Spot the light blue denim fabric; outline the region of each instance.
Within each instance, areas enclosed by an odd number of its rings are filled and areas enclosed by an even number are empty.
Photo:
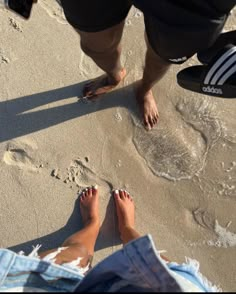
[[[181,288],[176,281],[171,275],[169,270],[164,261],[161,260],[150,235],[146,235],[129,243],[122,249],[114,253],[99,263],[84,276],[74,269],[62,266],[49,262],[27,256],[21,256],[9,250],[4,249],[0,250],[0,292],[6,291],[16,287],[23,287],[38,288],[45,291],[54,292],[127,292],[181,292]]]
[[[24,256],[19,255],[9,250],[1,249],[0,252],[0,292],[13,288],[20,287],[38,288],[45,291],[62,292],[71,292],[78,283],[78,282],[82,280],[83,276],[79,275],[77,271],[68,269],[58,265],[35,258]]]
[[[121,250],[114,253],[98,264],[89,272],[78,286],[77,291],[88,292],[181,292],[181,288],[177,283],[174,278],[170,275],[166,266],[161,260],[150,235],[145,236],[140,238],[129,243]]]
[[[200,267],[199,263],[195,260],[188,258],[186,258],[186,263],[180,264],[173,262],[167,264],[168,268],[173,272],[183,277],[198,287],[200,291],[205,292],[222,292],[222,289],[214,285],[205,277],[199,272],[199,267]]]

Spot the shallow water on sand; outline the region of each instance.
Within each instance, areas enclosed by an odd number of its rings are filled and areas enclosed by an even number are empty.
[[[195,175],[199,173],[203,168],[209,151],[212,147],[222,135],[222,127],[221,123],[212,109],[214,108],[213,102],[196,100],[190,101],[182,99],[176,103],[175,109],[178,115],[175,121],[171,120],[165,123],[159,128],[154,128],[150,133],[144,130],[142,125],[134,119],[136,125],[133,140],[136,147],[141,156],[144,157],[148,165],[154,174],[164,177],[170,180],[174,180],[190,179]]]

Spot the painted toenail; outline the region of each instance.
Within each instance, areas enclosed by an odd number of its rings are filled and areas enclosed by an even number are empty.
[[[117,190],[114,191],[116,195],[117,194],[120,192]]]

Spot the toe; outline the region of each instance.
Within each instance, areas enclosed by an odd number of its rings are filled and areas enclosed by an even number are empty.
[[[89,96],[93,94],[92,87],[92,83],[89,83],[85,85],[83,89],[83,95],[85,96]]]
[[[148,119],[150,127],[153,128],[153,120],[151,116],[149,116],[149,119]]]
[[[92,187],[89,187],[88,190],[88,196],[90,196],[91,198],[92,194]]]
[[[124,193],[124,191],[123,190],[119,190],[119,195],[121,199],[124,199],[125,198]]]
[[[114,197],[118,200],[120,199],[119,192],[120,191],[116,190],[113,192]]]
[[[127,195],[127,198],[131,200],[132,202],[132,197],[129,193],[129,192],[126,191]]]
[[[145,116],[144,119],[144,125],[147,130],[150,130],[151,126],[150,128],[148,117]]]
[[[84,195],[86,198],[89,194],[89,189],[87,187],[84,191]]]
[[[89,91],[89,89],[85,86],[83,90],[83,96],[87,96]]]
[[[123,190],[124,197],[127,198],[128,196],[128,194],[126,190]]]
[[[84,94],[84,96],[89,97],[93,96],[93,92],[88,90],[89,91],[85,91]]]
[[[95,196],[97,194],[98,190],[98,189],[97,185],[96,185],[92,187],[92,195]]]
[[[158,112],[157,114],[156,112],[155,118],[156,124],[158,122],[159,118]]]
[[[152,123],[153,121],[153,126],[157,124],[157,120],[156,117],[153,117]]]
[[[82,192],[81,196],[80,197],[80,201],[82,201],[82,203],[85,199],[85,192]]]

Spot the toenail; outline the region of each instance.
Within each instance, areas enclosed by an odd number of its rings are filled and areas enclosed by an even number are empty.
[[[92,187],[96,190],[98,189],[98,186],[96,185]]]
[[[117,190],[114,191],[116,195],[117,194],[120,192]]]

